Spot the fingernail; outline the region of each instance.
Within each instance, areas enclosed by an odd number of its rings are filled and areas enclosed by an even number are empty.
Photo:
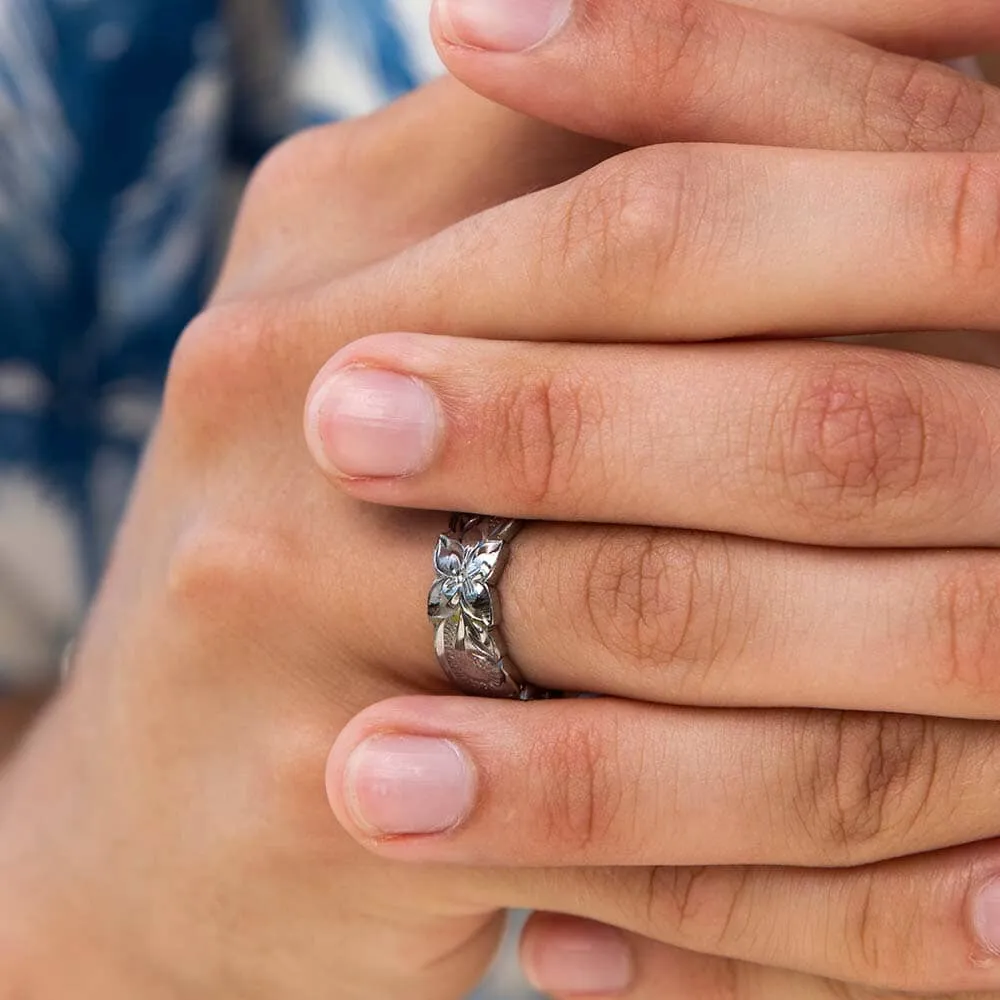
[[[437,13],[442,32],[448,40],[460,45],[503,52],[519,52],[532,48],[554,35],[568,20],[571,10],[571,0],[437,0]]]
[[[990,954],[1000,956],[1000,878],[986,884],[980,891],[973,902],[973,920],[974,928],[982,946]]]
[[[542,940],[537,941],[525,957],[525,972],[534,987],[542,993],[564,995],[606,995],[625,992],[633,983],[634,967],[632,952],[623,934],[617,929],[597,924],[573,921],[550,929]]]
[[[456,827],[468,817],[474,804],[476,779],[472,763],[458,746],[448,740],[404,735],[383,735],[370,738],[354,749],[346,765],[346,800],[356,822],[364,829],[382,835],[410,835],[439,833]]]
[[[327,470],[344,476],[389,478],[413,475],[428,467],[435,453],[439,430],[439,409],[435,396],[423,382],[409,376],[380,369],[355,367],[337,371],[314,394],[308,414],[308,439],[315,458]]]

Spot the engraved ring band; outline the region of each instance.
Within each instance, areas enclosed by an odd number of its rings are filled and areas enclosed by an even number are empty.
[[[497,587],[508,557],[510,544],[522,526],[520,521],[478,515],[456,514],[451,517],[449,530],[439,537],[434,555],[435,579],[428,598],[428,616],[434,629],[435,653],[446,675],[463,692],[476,696],[525,700],[552,698],[554,694],[527,683],[506,653],[500,634],[500,605]]]

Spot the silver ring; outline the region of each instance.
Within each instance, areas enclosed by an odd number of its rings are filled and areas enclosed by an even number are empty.
[[[500,608],[497,586],[509,555],[509,545],[523,524],[519,521],[476,515],[456,514],[451,517],[449,531],[439,537],[434,555],[435,579],[428,596],[428,616],[435,631],[435,652],[446,675],[463,692],[477,696],[525,700],[552,697],[550,693],[526,683],[505,652],[499,632]]]

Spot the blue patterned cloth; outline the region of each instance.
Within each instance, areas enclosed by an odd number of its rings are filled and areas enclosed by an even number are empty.
[[[429,0],[0,0],[0,628],[0,684],[30,684],[51,670],[99,572],[155,409],[172,345],[203,299],[226,236],[220,194],[273,143],[302,126],[371,111],[439,71],[427,28]]]
[[[219,197],[274,143],[300,127],[366,112],[406,92],[439,70],[427,30],[428,0],[0,0],[0,689],[39,684],[53,674],[62,646],[76,627],[120,515],[143,443],[153,421],[171,350],[180,331],[200,307],[227,234]],[[510,942],[481,998],[524,997]]]

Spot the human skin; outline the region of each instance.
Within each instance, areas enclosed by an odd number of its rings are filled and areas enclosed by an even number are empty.
[[[28,728],[40,709],[44,704],[47,697],[43,694],[34,695],[8,696],[0,699],[0,766],[5,758],[14,751]]]
[[[567,529],[549,546],[543,528],[518,543],[524,554],[505,593],[513,654],[537,682],[680,704],[808,706],[991,719],[995,559],[991,514],[973,534],[965,507],[944,496],[936,512],[931,482],[939,473],[971,509],[990,508],[991,410],[973,387],[976,370],[840,348],[770,347],[630,354],[574,347],[515,353],[506,348],[399,335],[355,345],[337,356],[317,381],[307,428],[318,462],[349,494],[400,505],[489,510],[531,519],[681,525],[699,534],[641,532],[619,562],[623,535]],[[697,339],[741,334],[843,332],[860,305],[860,330],[914,326],[995,329],[996,159],[971,160],[950,235],[910,227],[908,217],[938,203],[941,189],[910,187],[912,175],[932,162],[885,163],[887,188],[872,189],[878,161],[831,157],[824,196],[866,189],[862,213],[846,227],[886,246],[846,266],[829,297],[820,272],[841,267],[818,202],[802,203],[777,158],[730,151],[731,173],[705,150],[673,162],[660,150],[585,199],[569,193],[583,247],[543,276],[526,268],[527,280],[465,308],[459,331],[481,337],[613,339]],[[622,705],[542,706],[532,716],[478,706],[401,703],[367,713],[333,753],[328,787],[338,817],[381,856],[467,863],[701,863],[724,821],[704,794],[705,826],[691,820],[695,789],[742,783],[751,801],[780,800],[745,772],[676,766],[699,742],[697,715],[669,712],[658,738],[651,718]],[[596,965],[587,992],[644,997],[682,986],[701,996],[869,996],[869,990],[979,990],[993,950],[981,939],[995,912],[979,891],[992,882],[989,844],[979,848],[878,867],[863,850],[846,876],[822,872],[790,908],[791,881],[766,871],[666,873],[684,899],[671,942],[697,950],[704,932],[726,958],[715,965],[634,938],[634,978],[627,988],[601,990]],[[781,36],[765,19],[743,22],[729,8],[688,18],[683,61],[668,53],[676,6],[602,3],[525,57],[442,46],[452,68],[485,93],[552,120],[620,141],[665,141],[691,130],[731,131],[746,142],[762,124],[745,101],[708,114],[717,83],[709,68],[726,64],[741,84],[757,70],[753,40]],[[874,765],[854,795],[831,770],[822,781],[840,819],[900,807],[899,823],[883,813],[900,855],[916,853],[909,807],[928,804],[937,767],[964,791],[962,810],[982,792],[992,812],[992,787],[976,749],[968,782],[939,757],[938,732],[906,733],[912,721],[844,716],[830,760]],[[459,823],[429,836],[408,836],[397,815],[381,837],[364,808],[376,808],[359,762],[385,733],[442,739],[465,749],[478,790]],[[996,149],[996,97],[911,63],[900,90],[913,100],[897,132],[868,128],[861,104],[844,101],[824,120],[826,143],[858,136],[919,151],[956,126],[973,148]],[[409,459],[403,476],[364,466],[356,445],[362,421],[343,417],[339,396],[351,372],[392,372],[420,380],[439,401],[434,433],[389,449]],[[570,996],[565,960],[545,973],[545,953],[570,938],[576,991],[585,944],[620,976],[623,946],[604,929],[544,916],[528,931],[525,960],[537,983]],[[926,252],[952,252],[958,268],[968,234],[984,252],[970,263],[982,294],[960,295],[963,319],[949,318],[919,294],[902,308]],[[551,233],[551,203],[543,197],[490,223],[517,249]],[[788,863],[787,845],[750,823],[733,827],[731,863]],[[502,270],[506,246],[480,245],[473,225],[448,235],[453,256]],[[733,210],[736,185],[761,209],[755,166],[767,171],[775,199],[762,207],[776,239],[761,243],[758,223]],[[852,549],[843,553],[772,548],[773,562],[707,530]],[[705,230],[744,264],[739,234],[749,232],[757,281],[706,249]],[[952,403],[973,393],[969,423],[952,412],[935,430],[933,396],[944,386]],[[609,274],[629,269],[647,297],[606,295]],[[510,481],[496,477],[517,443],[530,455]],[[769,475],[794,488],[774,517]],[[540,303],[535,288],[561,284],[576,297]],[[792,860],[801,866],[844,864],[822,850]],[[780,789],[804,780],[795,764],[771,775]],[[581,656],[580,622],[596,620],[590,655]],[[541,786],[556,803],[561,822],[533,804]],[[924,549],[919,553],[858,556],[857,547]],[[762,968],[772,962],[823,973],[814,979]],[[379,793],[395,788],[382,761],[371,774]],[[898,184],[914,199],[909,209],[890,199],[873,205]],[[811,911],[839,930],[833,942],[806,918]],[[601,624],[607,604],[628,609],[612,629]],[[767,104],[796,129],[815,125],[784,116],[781,93]],[[797,240],[796,220],[818,229],[816,244]],[[801,318],[787,312],[790,287],[803,292]],[[644,60],[669,65],[680,77],[641,71]],[[774,891],[776,906],[758,921],[749,914]],[[649,271],[634,272],[637,247],[655,259]],[[657,916],[628,926],[663,936]],[[758,418],[779,441],[760,450]],[[583,233],[599,234],[603,250],[588,253]],[[822,174],[821,155],[795,165]],[[570,894],[550,907],[579,913]],[[862,72],[846,47],[836,62]],[[332,376],[337,404],[323,415]],[[930,875],[952,863],[947,886]],[[520,837],[502,835],[516,815]],[[770,758],[755,747],[745,761]],[[673,830],[669,848],[656,834]]]
[[[306,366],[285,352],[285,320],[265,334],[269,308],[294,310],[288,288],[304,280],[327,283],[488,205],[565,178],[599,159],[605,149],[493,107],[453,84],[430,88],[370,119],[304,134],[274,153],[253,178],[213,308],[185,334],[168,381],[164,408],[105,580],[77,648],[70,679],[5,770],[0,783],[0,996],[185,998],[463,996],[482,974],[503,926],[499,907],[469,901],[446,880],[367,860],[331,817],[323,793],[324,760],[335,735],[358,709],[395,692],[445,690],[436,672],[410,676],[369,646],[379,631],[379,607],[365,586],[372,551],[415,552],[423,518],[388,517],[355,501],[332,497],[301,442],[299,413],[310,378]],[[423,142],[430,122],[443,123],[432,146]],[[396,155],[400,147],[414,150],[403,168]]]
[[[185,334],[172,370],[163,416],[107,578],[79,649],[72,680],[0,784],[0,863],[5,891],[0,933],[11,995],[166,997],[459,996],[479,976],[496,940],[503,907],[562,908],[605,919],[644,900],[643,887],[660,887],[662,904],[685,879],[684,870],[595,867],[428,869],[370,856],[333,822],[322,798],[323,761],[335,740],[341,753],[379,717],[356,713],[395,694],[443,692],[421,608],[438,516],[379,510],[333,489],[314,467],[300,435],[301,410],[310,382],[326,357],[374,330],[460,328],[488,293],[463,271],[458,282],[449,241],[472,231],[500,253],[516,230],[488,215],[448,232],[462,218],[575,175],[611,152],[484,107],[446,83],[366,122],[307,134],[273,155],[254,181],[214,305]],[[765,733],[776,754],[797,715],[721,712],[717,764]],[[799,851],[836,847],[792,818],[822,784],[773,790],[790,821],[767,834]],[[567,704],[553,720],[539,763],[558,771],[558,736],[573,767],[590,708]],[[490,726],[507,718],[514,734],[532,717],[525,708],[435,698],[412,709],[424,720],[474,710]],[[517,804],[524,814],[552,817],[551,845],[574,849],[559,818],[574,819],[586,782],[570,784],[564,815],[541,783]],[[838,714],[810,713],[800,735],[803,758],[836,748]],[[564,547],[555,530],[523,539],[521,566]],[[512,563],[507,594],[527,607],[536,585]],[[810,874],[787,870],[783,891],[787,908],[813,885]],[[654,739],[671,719],[654,704],[622,707],[642,714]],[[934,808],[956,807],[956,826],[978,816],[944,787]],[[843,850],[897,851],[891,829]],[[984,729],[966,736],[986,767],[996,759]],[[863,761],[846,760],[845,789],[871,776]],[[526,261],[488,272],[489,283],[515,282]],[[690,946],[717,951],[716,936],[691,924]],[[676,933],[665,904],[650,931],[669,941]],[[725,816],[767,821],[736,796]],[[454,125],[434,144],[425,142],[429,123]],[[943,128],[935,140],[946,150],[965,138]],[[931,874],[946,884],[955,867],[946,857]],[[930,812],[911,838],[934,838]],[[629,557],[628,538],[619,534],[618,558]],[[562,642],[542,628],[539,641]],[[437,271],[443,249],[451,267]],[[886,101],[887,126],[897,111]]]

